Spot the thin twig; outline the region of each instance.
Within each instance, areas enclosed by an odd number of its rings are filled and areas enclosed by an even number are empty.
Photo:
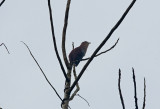
[[[88,101],[83,97],[78,94],[76,95],[78,96],[87,102],[87,103],[90,108],[90,105]]]
[[[0,8],[2,5],[5,1],[6,0],[2,0],[0,4]]]
[[[72,49],[74,49],[74,42],[72,42]]]
[[[104,45],[109,39],[113,33],[119,26],[122,22],[128,13],[129,11],[132,7],[136,1],[137,0],[133,0],[122,16],[116,24],[111,30],[104,40],[102,42],[97,48],[94,52],[90,58],[84,66],[79,74],[77,78],[72,85],[70,89],[70,94],[71,92],[81,77],[86,69],[90,63],[94,58],[95,56],[98,52]]]
[[[118,85],[119,93],[121,101],[121,102],[123,109],[125,109],[125,106],[122,94],[121,89],[120,83],[121,81],[121,70],[119,68],[119,74]]]
[[[67,0],[66,11],[65,12],[64,25],[62,35],[62,49],[63,57],[65,64],[67,68],[67,69],[71,69],[71,64],[70,66],[69,62],[67,58],[65,45],[66,37],[66,32],[68,23],[68,19],[70,6],[71,0]]]
[[[144,77],[144,94],[143,105],[142,109],[145,109],[146,95],[146,82]]]
[[[44,72],[40,66],[38,62],[33,55],[27,44],[22,41],[21,41],[27,48],[29,50],[30,54],[36,63],[43,75],[48,83],[55,92],[57,96],[58,96],[61,101],[62,101],[62,99],[56,90],[50,82]]]
[[[61,68],[66,79],[66,81],[70,81],[69,80],[68,78],[65,70],[60,57],[57,49],[56,38],[55,39],[54,28],[53,22],[52,11],[50,1],[51,0],[48,0],[48,5],[50,18],[50,22],[51,26],[52,36],[54,47],[56,54],[58,60]]]
[[[138,101],[137,94],[136,85],[136,81],[135,77],[134,68],[132,68],[133,76],[134,89],[134,93],[135,105],[135,109],[138,109]]]
[[[7,47],[4,43],[1,43],[0,46],[2,46],[3,45],[7,51],[9,55],[10,53]]]
[[[100,53],[99,53],[96,55],[94,56],[97,57],[98,56],[111,50],[116,46],[119,40],[119,37],[118,39],[114,45],[108,49]],[[87,58],[80,60],[83,61],[90,59],[90,57]]]
[[[80,89],[78,82],[76,85],[76,89],[70,98],[70,101],[73,100],[73,99],[76,95]],[[77,77],[75,68],[75,64],[73,67],[73,73],[76,81]]]

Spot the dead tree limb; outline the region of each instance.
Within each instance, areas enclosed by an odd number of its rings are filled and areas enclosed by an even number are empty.
[[[0,8],[2,5],[5,1],[6,0],[2,0],[0,4]]]
[[[132,68],[133,76],[134,89],[134,93],[135,105],[135,109],[138,109],[138,100],[137,95],[136,82],[134,70],[134,68]]]
[[[145,104],[146,100],[146,82],[144,77],[144,96],[143,101],[143,105],[142,109],[145,109],[145,106],[146,102]]]
[[[2,46],[3,45],[7,51],[9,55],[10,53],[7,47],[4,43],[1,43],[0,46]]]
[[[62,35],[62,49],[63,57],[65,64],[67,68],[67,69],[71,69],[71,64],[70,66],[69,62],[67,58],[65,45],[66,37],[66,32],[68,23],[68,19],[70,6],[71,0],[67,0],[66,11],[65,12],[64,25]]]
[[[50,22],[51,26],[52,36],[54,47],[55,52],[58,60],[63,73],[66,80],[66,81],[70,81],[69,80],[68,78],[65,70],[60,57],[57,49],[56,38],[55,39],[54,28],[53,22],[52,11],[50,1],[51,0],[48,0],[48,6],[50,18]]]
[[[54,91],[60,100],[62,101],[62,99],[56,90],[50,82],[45,74],[43,70],[40,66],[38,62],[33,55],[27,44],[22,41],[21,41],[27,48],[30,53],[30,54],[36,63],[43,75],[48,83]]]
[[[84,66],[80,72],[77,78],[72,85],[70,89],[70,94],[71,92],[75,86],[78,82],[81,77],[86,69],[90,63],[94,58],[95,56],[98,52],[104,45],[108,40],[116,29],[117,29],[124,19],[128,13],[129,11],[132,7],[136,1],[137,0],[133,0],[122,16],[116,24],[111,30],[104,40],[102,42],[97,48],[94,52],[91,57]]]
[[[125,106],[122,94],[121,89],[120,83],[121,81],[121,70],[119,68],[119,73],[118,86],[120,98],[123,109],[125,109]]]

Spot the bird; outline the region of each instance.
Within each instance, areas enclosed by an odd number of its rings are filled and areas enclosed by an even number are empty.
[[[69,56],[69,60],[71,65],[75,65],[77,67],[80,62],[85,55],[88,47],[90,43],[91,42],[84,41],[84,43],[83,41],[79,47],[77,47],[70,52]]]

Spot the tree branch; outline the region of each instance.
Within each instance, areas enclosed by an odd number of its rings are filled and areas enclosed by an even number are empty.
[[[40,66],[38,62],[33,55],[31,51],[27,45],[27,44],[22,41],[21,41],[27,48],[30,53],[30,54],[36,63],[43,75],[48,83],[54,91],[61,101],[62,101],[62,99],[56,90],[50,82],[44,72]]]
[[[119,41],[119,37],[118,39],[114,45],[110,48],[100,53],[99,53],[96,55],[94,56],[96,57],[107,52],[111,50],[116,46]],[[90,57],[87,58],[80,60],[83,61],[90,59]]]
[[[144,77],[144,94],[143,105],[142,109],[145,109],[146,95],[146,82]]]
[[[68,0],[67,2],[65,14],[64,24],[62,36],[62,49],[63,57],[65,64],[67,68],[67,69],[71,69],[71,64],[70,66],[69,62],[67,58],[65,45],[66,37],[66,32],[68,23],[68,19],[70,6],[71,0]]]
[[[6,0],[2,0],[0,4],[0,8],[2,5],[5,1]]]
[[[87,101],[87,103],[90,108],[90,105],[88,101],[84,98],[78,94],[76,95],[78,96],[84,100],[86,103]]]
[[[116,24],[111,30],[104,40],[102,42],[94,52],[91,57],[84,66],[79,74],[77,78],[72,85],[70,89],[70,94],[71,92],[81,77],[88,66],[98,52],[104,45],[108,40],[111,36],[113,32],[117,29],[128,13],[129,11],[132,7],[136,1],[137,0],[133,0],[122,16]]]
[[[56,54],[58,60],[61,68],[66,79],[66,81],[69,81],[68,76],[67,78],[66,72],[64,68],[60,57],[58,52],[57,47],[55,36],[54,31],[53,21],[52,18],[53,20],[52,15],[52,11],[51,7],[50,0],[48,0],[48,5],[50,18],[50,22],[51,26],[52,36],[54,47]]]
[[[3,45],[7,51],[9,55],[10,53],[7,47],[4,43],[1,43],[0,46],[2,46]]]
[[[73,99],[76,95],[80,89],[78,82],[76,85],[76,89],[70,98],[70,101],[73,100]],[[73,73],[76,81],[77,77],[75,68],[75,64],[73,67]]]
[[[121,89],[120,83],[121,81],[121,70],[119,68],[119,74],[118,85],[119,93],[121,101],[121,102],[123,109],[125,109],[125,106],[122,94]]]
[[[135,103],[135,109],[138,109],[138,101],[137,96],[136,83],[135,77],[134,68],[132,68],[133,76],[134,89],[134,93]]]

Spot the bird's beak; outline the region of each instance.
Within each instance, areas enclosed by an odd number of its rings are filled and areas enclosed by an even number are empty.
[[[91,42],[87,42],[90,44],[91,44]]]

